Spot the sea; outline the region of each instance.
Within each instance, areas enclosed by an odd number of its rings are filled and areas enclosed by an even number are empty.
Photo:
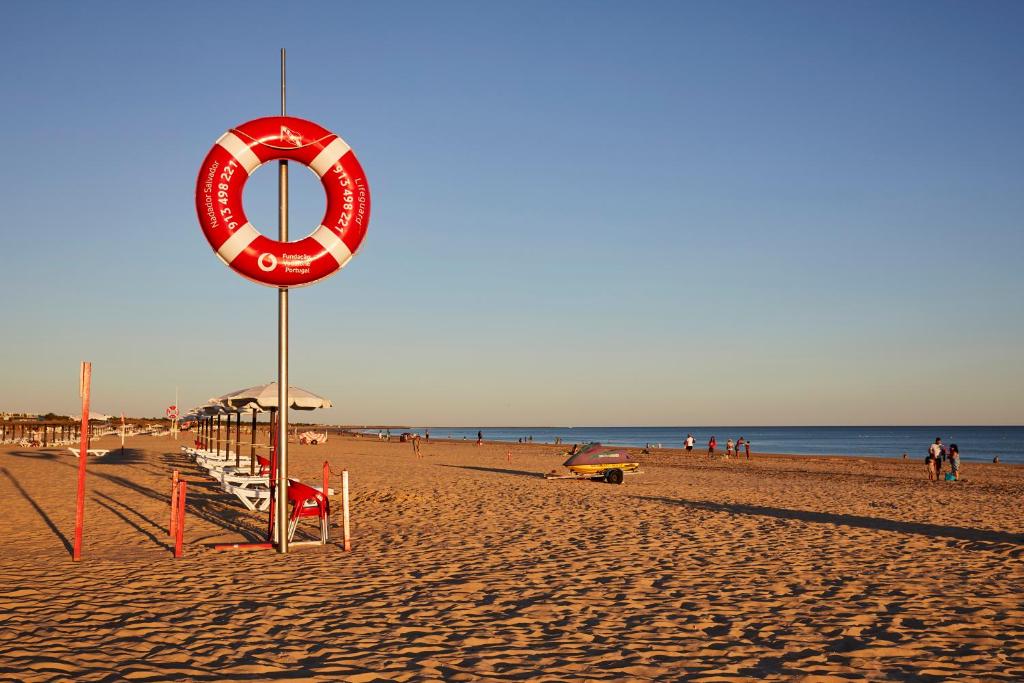
[[[421,435],[428,429],[432,438],[476,440],[478,430],[483,432],[484,440],[515,443],[520,440],[551,444],[558,438],[564,444],[596,442],[618,446],[680,448],[688,432],[696,438],[696,450],[706,449],[709,438],[716,435],[719,450],[724,450],[726,440],[742,437],[751,443],[752,452],[780,453],[804,455],[839,455],[898,458],[903,455],[923,461],[929,446],[938,436],[945,445],[957,444],[963,461],[990,462],[995,457],[1006,463],[1024,463],[1024,426],[817,426],[813,427],[699,426],[601,427],[421,427],[412,428]]]

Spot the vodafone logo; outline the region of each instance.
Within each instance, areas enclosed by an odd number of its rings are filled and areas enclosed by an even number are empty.
[[[278,263],[277,258],[273,255],[269,253],[262,253],[257,262],[260,269],[265,272],[271,272],[277,267]]]

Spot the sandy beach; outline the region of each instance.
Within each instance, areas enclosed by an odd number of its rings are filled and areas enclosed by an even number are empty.
[[[271,552],[216,552],[212,543],[258,539],[265,515],[247,511],[185,458],[170,437],[139,437],[100,460],[90,460],[84,559],[70,561],[77,459],[66,451],[6,447],[0,454],[0,489],[4,502],[0,556],[0,679],[21,681],[208,680],[442,681],[842,680],[1024,680],[1024,466],[965,463],[962,483],[927,482],[924,463],[847,458],[763,456],[747,460],[713,461],[668,450],[644,457],[643,473],[618,486],[592,482],[544,480],[541,473],[560,467],[562,446],[427,442],[418,461],[407,443],[336,437],[324,446],[292,446],[290,471],[304,480],[318,481],[324,459],[352,474],[353,552],[343,552],[337,527],[332,545],[300,548],[284,557]],[[185,558],[173,559],[166,530],[171,471],[175,469],[189,482]],[[115,447],[111,437],[93,446]]]

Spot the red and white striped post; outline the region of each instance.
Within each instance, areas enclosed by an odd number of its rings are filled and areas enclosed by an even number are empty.
[[[185,522],[185,515],[187,488],[187,482],[181,480],[179,483],[177,510],[177,519],[175,531],[175,543],[174,558],[180,558],[183,554],[183,538]]]
[[[350,520],[349,511],[349,476],[347,470],[343,470],[342,477],[342,503],[343,525],[343,535],[344,549],[346,552],[351,551]]]
[[[82,362],[80,368],[80,395],[82,399],[82,409],[79,460],[79,467],[77,489],[75,531],[73,551],[73,561],[80,561],[84,521],[85,485],[87,457],[88,453],[90,395],[91,373],[91,362]]]
[[[169,528],[168,532],[170,537],[175,537],[177,514],[179,471],[174,469],[172,476],[172,481],[170,501],[170,513]]]

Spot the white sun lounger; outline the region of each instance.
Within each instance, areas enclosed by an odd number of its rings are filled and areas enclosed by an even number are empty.
[[[240,484],[223,483],[222,488],[224,491],[235,495],[243,504],[248,509],[254,511],[265,511],[269,508],[270,502],[270,491],[269,487],[263,486],[251,486]]]
[[[111,449],[87,449],[86,453],[89,455],[92,455],[98,458],[104,456],[109,453]],[[76,447],[68,447],[67,450],[72,453],[76,457],[80,457],[80,448]]]
[[[254,511],[265,511],[269,509],[270,501],[270,488],[263,483],[256,481],[257,477],[251,477],[252,481],[240,481],[236,483],[229,481],[223,482],[221,486],[223,490],[236,496],[247,509]],[[328,488],[328,496],[336,495],[334,489]],[[312,486],[318,490],[322,490],[322,486]]]

